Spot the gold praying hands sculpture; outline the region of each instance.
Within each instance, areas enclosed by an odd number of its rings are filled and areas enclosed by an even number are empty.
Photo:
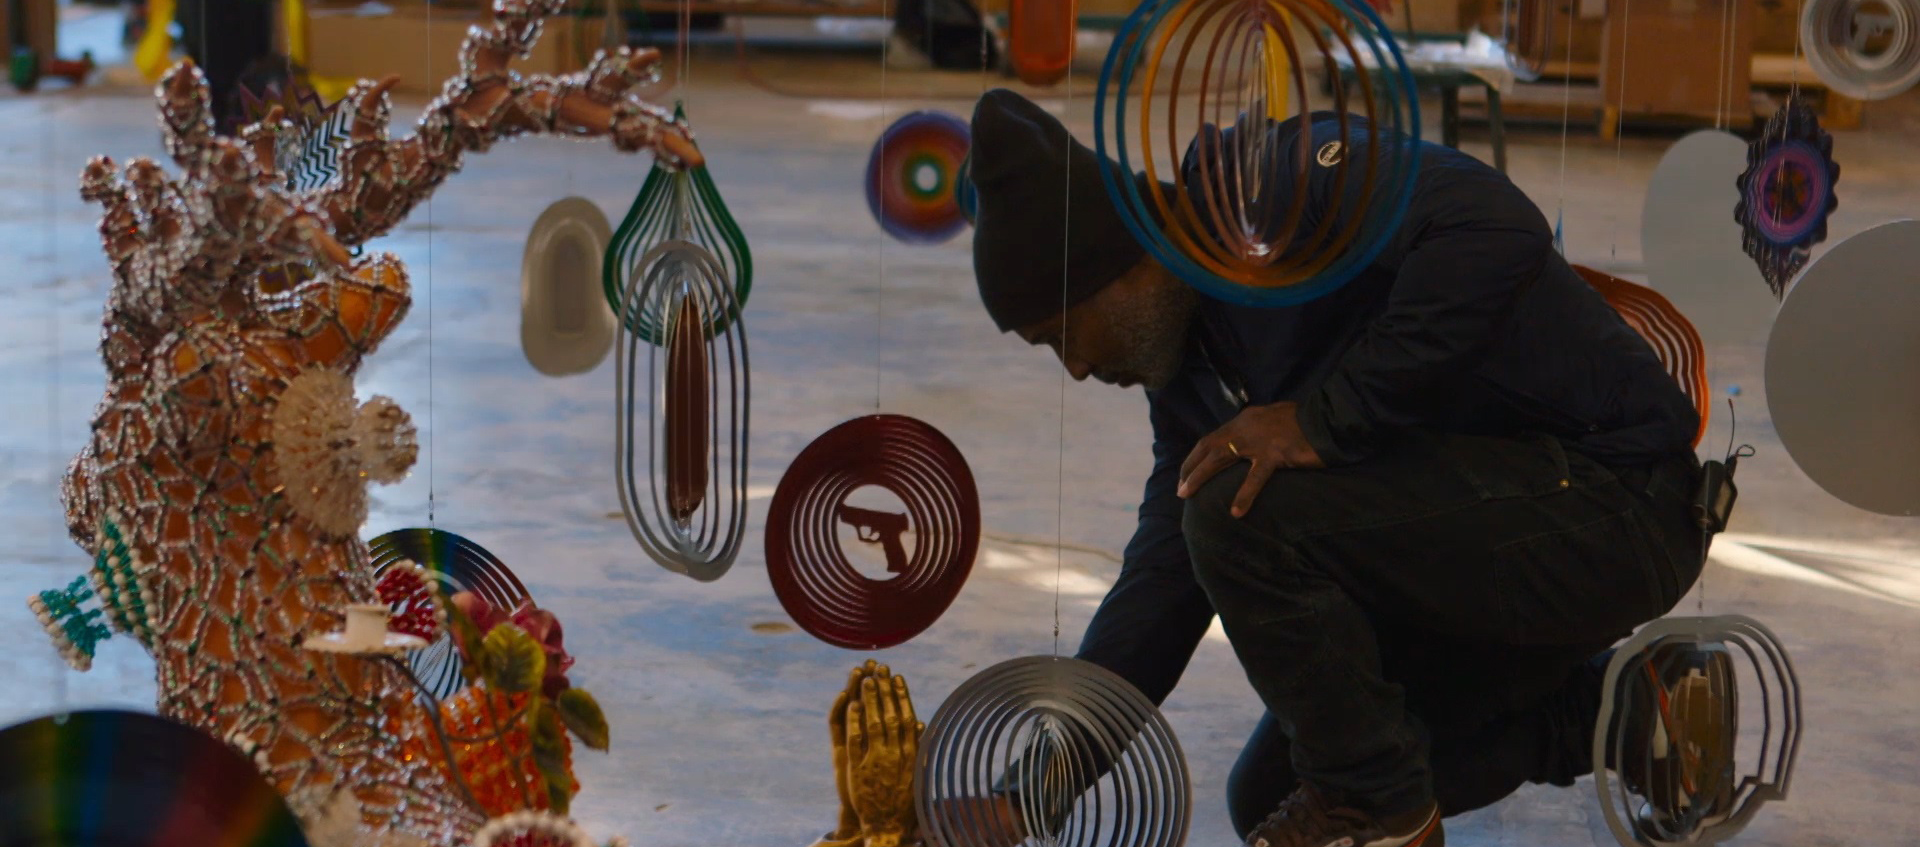
[[[919,740],[926,726],[916,718],[905,677],[895,676],[887,666],[870,660],[852,670],[846,689],[837,696],[829,715],[836,785],[840,802],[839,826],[813,847],[897,847],[918,842],[913,780]]]

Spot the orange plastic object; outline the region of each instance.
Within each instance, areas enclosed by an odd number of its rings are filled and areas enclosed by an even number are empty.
[[[1693,443],[1696,447],[1704,436],[1711,411],[1703,343],[1692,323],[1664,297],[1651,289],[1583,266],[1574,265],[1573,269],[1614,307],[1628,324],[1645,338],[1697,410],[1700,421]]]
[[[666,389],[666,453],[669,509],[675,520],[684,526],[700,508],[708,483],[708,413],[710,381],[708,371],[708,351],[703,332],[705,319],[697,297],[685,296],[669,341],[668,383]]]
[[[1009,18],[1009,56],[1015,73],[1025,83],[1038,86],[1052,85],[1065,78],[1074,55],[1076,44],[1076,0],[1012,0]]]

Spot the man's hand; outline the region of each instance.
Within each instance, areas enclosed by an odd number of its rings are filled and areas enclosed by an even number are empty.
[[[1200,440],[1183,463],[1177,494],[1182,498],[1188,498],[1217,473],[1239,461],[1249,461],[1251,467],[1232,504],[1231,513],[1236,517],[1244,516],[1271,475],[1279,468],[1321,468],[1324,464],[1298,423],[1298,405],[1290,401],[1268,405],[1247,407],[1221,428]]]

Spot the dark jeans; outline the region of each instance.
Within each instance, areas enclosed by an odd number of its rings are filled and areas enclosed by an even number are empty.
[[[1280,471],[1269,480],[1249,514],[1236,520],[1227,511],[1247,466],[1221,473],[1187,501],[1183,528],[1193,567],[1267,713],[1230,779],[1230,808],[1242,833],[1275,808],[1300,778],[1382,816],[1413,810],[1437,798],[1448,815],[1493,803],[1527,781],[1567,784],[1592,769],[1590,746],[1606,647],[1671,609],[1699,575],[1706,541],[1686,516],[1699,465],[1690,453],[1644,468],[1609,468],[1570,450],[1552,437],[1490,438],[1420,433],[1361,463],[1336,469]]]

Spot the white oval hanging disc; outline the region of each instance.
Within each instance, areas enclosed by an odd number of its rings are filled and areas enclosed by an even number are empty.
[[[1834,92],[1860,100],[1878,100],[1900,94],[1920,83],[1920,0],[1805,0],[1800,25],[1800,38],[1810,65],[1823,82]]]
[[[521,339],[525,356],[536,370],[551,377],[585,373],[597,367],[611,349],[617,322],[604,297],[601,276],[602,259],[613,235],[608,219],[596,204],[581,197],[569,197],[552,204],[534,223],[523,254],[521,282],[522,304]]]
[[[1651,178],[1642,217],[1642,244],[1649,286],[1665,296],[1695,326],[1705,344],[1763,344],[1778,306],[1756,263],[1742,250],[1742,229],[1733,213],[1740,196],[1735,180],[1747,168],[1748,142],[1720,130],[1702,130],[1683,137],[1666,152]]]
[[[1813,262],[1790,289],[1776,321],[1766,351],[1765,378],[1769,410],[1780,440],[1797,465],[1823,489],[1851,505],[1884,515],[1920,515],[1920,329],[1920,221],[1904,220],[1875,227],[1841,242]]]

